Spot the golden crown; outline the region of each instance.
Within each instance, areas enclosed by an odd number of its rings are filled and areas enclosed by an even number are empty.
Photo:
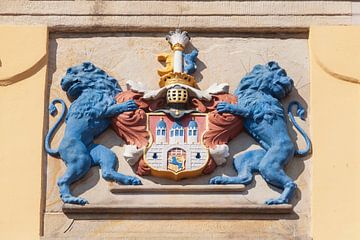
[[[197,86],[195,78],[189,74],[185,73],[183,64],[184,61],[183,56],[183,52],[187,43],[189,42],[190,38],[187,32],[177,29],[173,32],[170,32],[170,34],[166,36],[166,40],[169,42],[172,51],[169,53],[163,53],[158,56],[158,61],[165,63],[165,67],[161,69],[158,69],[158,73],[160,77],[159,84],[161,88],[169,85],[178,84],[186,85],[191,87],[195,87]]]
[[[196,81],[194,77],[185,73],[181,73],[177,72],[173,73],[174,72],[170,72],[160,77],[159,86],[162,87],[174,84],[181,84],[186,85],[192,87],[196,87]]]

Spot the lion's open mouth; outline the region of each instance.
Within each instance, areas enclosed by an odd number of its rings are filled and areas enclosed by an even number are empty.
[[[79,85],[80,82],[78,80],[74,81],[68,88],[68,91],[70,91],[76,87],[78,85]]]
[[[80,88],[81,82],[78,80],[74,80],[71,85],[70,85],[66,91],[70,96],[75,97],[80,92]]]
[[[275,94],[277,98],[282,98],[286,96],[286,91],[284,87],[281,83],[277,82],[279,83],[275,83],[272,87],[271,86],[273,94]]]
[[[61,86],[64,91],[68,91],[70,87],[71,87],[76,83],[80,81],[77,79],[67,77],[63,77],[65,78],[62,78],[61,82]]]

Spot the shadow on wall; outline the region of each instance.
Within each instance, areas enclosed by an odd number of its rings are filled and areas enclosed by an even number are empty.
[[[48,60],[48,56],[46,54],[43,56],[29,68],[24,70],[23,72],[17,73],[15,75],[7,77],[3,79],[0,79],[0,86],[6,86],[11,85],[17,82],[21,81],[30,77],[34,75],[38,72],[47,64]],[[0,59],[0,67],[2,67],[2,63]]]
[[[201,61],[201,57],[199,55],[198,58],[196,60],[196,67],[197,65],[196,72],[194,74],[194,78],[196,79],[197,83],[200,83],[202,81],[203,77],[202,73],[201,72],[207,68],[207,67],[203,61]],[[187,44],[186,52],[190,52],[194,50],[200,51],[195,47],[194,46],[191,41]],[[201,55],[201,52],[198,53]]]

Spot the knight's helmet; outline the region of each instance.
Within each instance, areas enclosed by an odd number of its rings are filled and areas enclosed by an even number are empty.
[[[166,37],[166,39],[169,43],[171,47],[171,53],[166,53],[158,55],[158,61],[166,61],[166,67],[163,69],[159,69],[158,73],[160,76],[159,87],[168,87],[167,94],[167,102],[170,108],[183,109],[184,105],[188,102],[189,98],[188,87],[193,87],[198,88],[194,77],[189,74],[195,73],[196,67],[195,63],[197,55],[197,50],[193,50],[191,53],[187,54],[184,53],[185,48],[187,43],[189,42],[190,38],[187,32],[176,29],[176,32],[170,32]]]

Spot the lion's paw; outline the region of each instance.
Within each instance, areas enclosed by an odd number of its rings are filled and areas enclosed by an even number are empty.
[[[126,111],[133,111],[137,109],[138,109],[138,105],[136,104],[134,100],[130,99],[132,100],[128,100],[126,103]]]
[[[234,182],[232,182],[230,177],[218,176],[211,178],[209,182],[211,184],[230,184]]]
[[[265,202],[265,204],[269,205],[273,205],[286,204],[289,202],[288,199],[281,198],[278,198],[274,199],[270,199]]]
[[[64,203],[76,204],[80,205],[84,205],[89,203],[86,199],[78,197],[75,197],[70,195],[66,195],[61,197]]]
[[[128,176],[123,183],[123,184],[128,185],[142,185],[141,180],[139,178],[131,176]]]
[[[219,103],[218,103],[216,108],[219,113],[229,113],[233,112],[233,108],[232,104],[225,102],[221,102]]]

